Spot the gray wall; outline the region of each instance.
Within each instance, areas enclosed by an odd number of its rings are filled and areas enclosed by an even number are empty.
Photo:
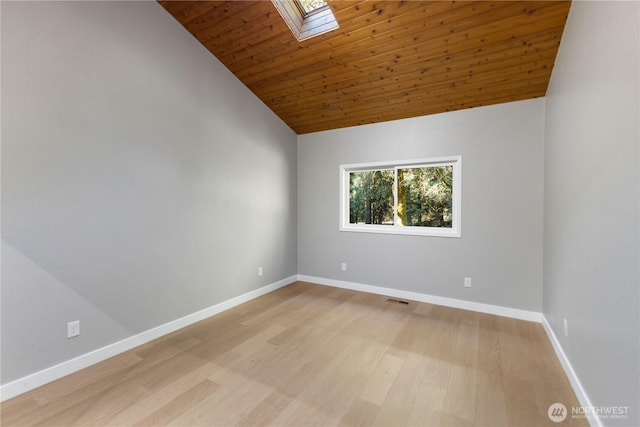
[[[155,2],[29,2],[15,3],[2,1],[2,384],[276,281],[296,273],[296,135]],[[81,319],[81,337],[66,340],[66,322]],[[257,277],[257,266],[264,266],[264,277]]]
[[[608,425],[640,425],[638,410],[639,394],[639,242],[639,145],[640,141],[639,78],[639,2],[620,3],[608,2],[573,2],[546,99],[544,233],[544,313],[595,406],[630,406],[632,411],[628,420],[602,420]],[[562,323],[565,317],[569,322],[569,335],[565,338]]]
[[[543,178],[543,128],[544,100],[539,99],[416,118],[298,136],[298,272],[302,274],[435,295],[540,312],[542,308],[542,218]],[[339,232],[339,164],[458,155],[463,155],[462,216],[462,238],[454,238]],[[463,288],[464,276],[472,277],[473,288]],[[345,273],[340,270],[340,262],[346,262],[349,268]]]

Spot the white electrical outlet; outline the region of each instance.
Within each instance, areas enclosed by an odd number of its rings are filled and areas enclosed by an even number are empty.
[[[566,318],[563,320],[564,332],[565,336],[568,336],[569,331],[568,328],[568,320]]]
[[[464,287],[466,287],[470,288],[472,286],[471,283],[471,278],[469,277],[465,277],[464,280]]]
[[[77,320],[72,322],[67,323],[67,338],[72,338],[80,335],[80,322],[81,321]]]
[[[258,270],[258,276],[263,276],[263,267],[259,267]]]
[[[343,262],[342,264],[341,262],[341,271],[347,271],[347,264]]]

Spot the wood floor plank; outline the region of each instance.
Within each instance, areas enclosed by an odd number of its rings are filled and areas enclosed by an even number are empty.
[[[490,386],[477,385],[476,395],[475,420],[477,425],[482,425],[498,427],[505,427],[509,425],[504,392],[501,388]]]
[[[407,425],[412,426],[438,426],[443,425],[441,421],[442,417],[446,393],[446,389],[419,381],[417,381],[412,388],[412,393],[415,397],[415,404],[408,408]]]
[[[131,401],[135,401],[146,394],[147,390],[142,385],[136,384],[129,384],[125,387],[112,388],[100,394],[95,394],[88,399],[84,399],[74,405],[53,414],[50,419],[48,416],[33,425],[43,427],[60,426],[85,426],[90,427],[98,424],[97,420],[108,418],[127,407]]]
[[[237,373],[231,384],[219,387],[216,391],[190,407],[179,417],[163,425],[172,426],[196,425],[201,426],[219,426],[236,425],[244,417],[255,404],[269,395],[271,391],[269,387]]]
[[[448,387],[445,401],[444,412],[471,422],[475,421],[477,369],[479,351],[478,340],[478,313],[468,313],[459,323],[453,350],[455,365],[451,367]]]
[[[0,420],[3,426],[172,426],[454,426],[553,425],[546,412],[551,403],[560,402],[569,407],[580,406],[544,331],[540,324],[411,301],[406,304],[388,301],[388,297],[301,282],[297,282],[5,402],[0,405]],[[566,425],[587,425],[585,419],[566,419]]]
[[[33,391],[33,399],[37,401],[40,405],[45,405],[53,400],[58,399],[63,395],[71,393],[79,389],[86,387],[94,382],[99,381],[115,373],[115,374],[139,364],[144,359],[134,352],[126,352],[92,366],[79,372],[82,375],[67,376],[53,383],[49,384],[45,387],[41,387]]]
[[[182,376],[177,380],[170,383],[155,392],[150,392],[142,399],[132,404],[114,416],[99,421],[101,425],[128,425],[141,423],[143,425],[153,423],[157,418],[170,420],[172,415],[178,416],[176,409],[175,402],[180,400],[186,394],[194,399],[201,398],[215,389],[209,380],[202,380],[210,376],[218,367],[211,363],[206,363],[200,367]]]
[[[397,377],[404,360],[388,354],[383,357],[378,366],[369,377],[360,396],[360,398],[377,406],[381,406],[384,402],[391,388]]]
[[[385,400],[373,425],[376,426],[405,426],[409,425],[410,412],[408,409],[413,408],[419,405],[429,405],[429,402],[420,402],[417,397],[412,391],[413,376],[412,372],[412,367],[406,364],[404,364]]]
[[[40,406],[35,399],[31,398],[19,399],[21,398],[14,398],[2,403],[2,407],[0,413],[0,425],[11,423],[16,424],[16,420],[20,420],[26,414],[37,412]]]
[[[282,412],[295,398],[286,394],[276,391],[270,394],[264,399],[241,419],[238,421],[237,426],[246,427],[254,427],[271,425],[274,419],[278,417]]]
[[[133,425],[137,427],[152,427],[162,425],[166,425],[188,411],[200,402],[208,397],[216,391],[219,387],[217,384],[205,379],[190,389],[179,395],[161,407]],[[116,421],[112,425],[119,425]]]
[[[499,317],[486,314],[482,314],[479,318],[478,343],[478,347],[484,350],[478,353],[477,370],[476,372],[478,384],[483,387],[494,387],[498,389],[503,389],[504,381],[503,377],[502,358],[500,350],[500,342]]]
[[[353,402],[343,417],[340,421],[339,426],[344,427],[350,427],[371,426],[377,417],[381,406],[379,406],[360,398],[356,398]]]
[[[475,377],[473,368],[462,366],[452,366],[451,371],[450,382],[447,388],[447,393],[443,409],[445,413],[465,420],[471,422],[475,421],[476,396],[476,390]]]
[[[295,400],[286,408],[274,422],[275,425],[282,425],[289,426],[296,425],[322,426],[339,424],[363,385],[368,372],[361,372],[359,364],[359,357],[362,348],[369,346],[379,346],[374,342],[353,339],[345,335],[337,335],[334,342],[336,346],[333,350],[333,355],[313,379],[313,383],[308,385],[297,395]]]

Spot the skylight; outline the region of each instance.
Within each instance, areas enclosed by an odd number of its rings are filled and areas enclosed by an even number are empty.
[[[311,13],[328,5],[326,0],[295,0],[295,1],[302,11],[305,16]]]
[[[338,24],[326,0],[272,0],[272,2],[299,42],[339,28]]]

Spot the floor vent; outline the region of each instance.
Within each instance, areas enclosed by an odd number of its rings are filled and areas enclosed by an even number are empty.
[[[389,298],[385,301],[390,302],[392,302],[402,304],[409,305],[409,303],[408,301],[400,300]]]

